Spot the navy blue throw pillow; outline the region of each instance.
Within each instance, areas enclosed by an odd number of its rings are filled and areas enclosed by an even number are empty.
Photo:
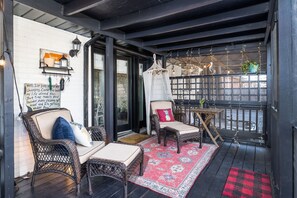
[[[52,130],[53,139],[68,139],[74,141],[75,141],[75,137],[71,126],[70,125],[67,120],[66,120],[62,117],[58,117],[56,120]]]
[[[75,141],[75,137],[72,128],[68,122],[68,121],[61,117],[58,117],[55,122],[52,131],[53,139],[68,139],[74,141]],[[68,156],[69,155],[67,149],[61,145],[56,145],[55,148],[56,151],[58,152],[62,155]]]

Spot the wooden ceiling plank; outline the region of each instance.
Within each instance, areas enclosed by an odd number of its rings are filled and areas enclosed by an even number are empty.
[[[144,46],[151,46],[163,44],[174,43],[178,42],[191,40],[196,39],[206,38],[208,37],[222,35],[233,33],[243,32],[246,31],[259,29],[264,28],[266,27],[267,23],[266,21],[262,21],[260,22],[252,23],[236,26],[225,28],[217,29],[209,31],[200,32],[191,34],[184,35],[171,37],[167,38],[154,40],[150,41],[144,42]]]
[[[70,16],[84,11],[95,7],[99,5],[103,2],[105,2],[102,0],[74,0],[69,3],[65,4],[62,8],[63,15],[68,16]]]
[[[118,16],[114,18],[108,19],[101,22],[101,28],[102,30],[106,30],[118,28],[138,23],[150,21],[154,20],[184,12],[209,5],[217,3],[223,1],[221,0],[185,0],[181,1],[173,1],[156,6],[147,8],[127,15],[122,16]]]
[[[225,44],[235,42],[241,42],[257,39],[264,39],[265,34],[264,33],[260,33],[258,34],[249,35],[234,37],[221,39],[206,41],[198,42],[194,43],[177,45],[159,48],[156,50],[159,52],[161,52],[175,50],[191,48],[194,48],[206,46],[210,46],[220,44]]]
[[[114,39],[121,40],[128,44],[144,49],[151,52],[156,53],[156,48],[150,47],[145,47],[143,46],[143,42],[134,40],[129,40],[125,38],[125,34],[123,32],[119,31],[102,31],[100,28],[100,21],[97,20],[89,17],[83,14],[79,13],[74,16],[64,16],[60,11],[62,7],[61,4],[58,3],[54,1],[44,0],[37,0],[39,1],[31,0],[17,0],[17,2],[31,7],[49,14],[55,16],[73,23],[86,28],[89,29],[95,33],[97,33],[114,38]],[[162,55],[164,55],[161,53],[157,53]]]
[[[170,25],[166,25],[161,27],[153,28],[147,30],[126,34],[126,39],[140,38],[141,37],[156,35],[172,32],[186,29],[208,25],[217,23],[224,22],[236,19],[252,16],[260,14],[267,13],[269,8],[268,2],[264,3],[263,3],[243,8],[230,11],[214,15],[196,19]]]

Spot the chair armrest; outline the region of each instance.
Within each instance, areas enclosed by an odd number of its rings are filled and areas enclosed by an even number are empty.
[[[37,159],[41,161],[48,160],[58,162],[67,163],[71,164],[72,162],[80,171],[80,164],[79,157],[76,145],[73,141],[66,139],[53,140],[49,140],[43,139],[42,141],[38,141],[34,142],[36,148],[35,151],[37,152],[36,155]],[[69,158],[64,158],[69,155]]]
[[[74,156],[76,153],[78,157],[78,155],[77,148],[75,142],[72,141],[68,139],[60,139],[58,140],[47,140],[35,142],[37,145],[38,143],[40,147],[37,152],[48,153],[56,153],[60,151],[61,151],[61,153],[66,151],[67,149],[68,153],[74,153]]]
[[[106,133],[104,128],[103,127],[93,126],[91,127],[86,127],[87,130],[91,132],[92,140],[95,141],[93,140],[98,141],[102,141],[106,142]]]
[[[174,116],[177,121],[182,121],[180,122],[186,123],[186,113],[182,112],[173,112]]]
[[[156,131],[157,133],[158,134],[159,134],[160,128],[160,123],[159,118],[156,114],[152,114],[154,115],[151,115],[151,129]]]

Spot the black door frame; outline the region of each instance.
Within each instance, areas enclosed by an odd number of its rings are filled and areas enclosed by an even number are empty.
[[[95,86],[94,83],[94,54],[96,53],[104,56],[104,65],[103,67],[105,72],[106,68],[105,51],[102,49],[97,47],[93,47],[92,45],[91,52],[91,85],[91,105],[92,113],[91,111],[92,119],[92,126],[96,125],[95,124],[94,119],[95,114],[94,111],[95,104],[94,97]],[[105,83],[106,77],[104,74],[104,93],[105,95],[105,90],[106,88]],[[106,104],[104,99],[104,110],[105,108],[105,104]],[[104,116],[104,125],[105,123],[105,114]]]
[[[127,56],[117,55],[115,59],[115,69],[116,67],[115,75],[114,80],[115,78],[115,88],[114,86],[115,94],[115,104],[114,108],[115,114],[115,121],[116,131],[117,133],[120,132],[132,129],[132,119],[133,109],[132,104],[133,106],[132,99],[132,84],[133,82],[132,77],[133,73],[132,68],[132,57]],[[128,61],[128,66],[127,70],[128,74],[128,114],[128,124],[118,126],[117,121],[117,96],[118,98],[117,91],[117,69],[118,65],[117,64],[117,60],[123,60]]]

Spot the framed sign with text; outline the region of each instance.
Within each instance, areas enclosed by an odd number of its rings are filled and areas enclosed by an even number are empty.
[[[54,85],[52,86],[52,90],[49,89],[49,85],[48,84],[44,84],[34,83],[35,84],[26,83],[24,86],[24,101],[25,105],[24,105],[27,109],[27,111],[32,111],[41,109],[52,108],[59,108],[60,106],[61,95],[60,86],[58,85]]]

